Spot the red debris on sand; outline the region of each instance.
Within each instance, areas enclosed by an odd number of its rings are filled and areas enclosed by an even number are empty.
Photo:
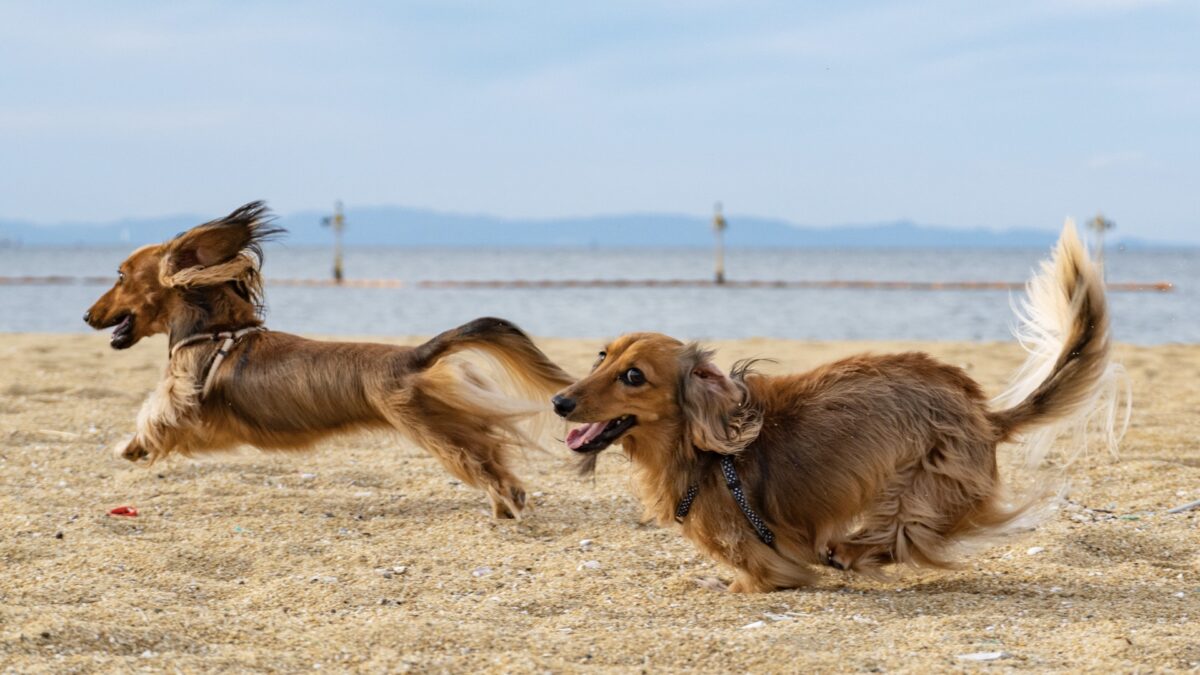
[[[135,507],[129,506],[119,506],[108,511],[108,516],[134,517],[138,517],[138,511]]]

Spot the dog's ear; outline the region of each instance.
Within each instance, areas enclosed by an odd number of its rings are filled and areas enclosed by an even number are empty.
[[[737,377],[726,375],[712,362],[712,352],[692,343],[683,348],[680,355],[680,382],[679,386],[680,406],[684,417],[687,437],[698,449],[727,454],[739,452],[757,437],[761,427],[761,414],[750,398],[742,377],[745,371],[737,371]]]
[[[258,264],[262,258],[261,243],[272,236],[281,233],[282,229],[271,226],[270,212],[262,201],[257,201],[244,205],[225,217],[199,225],[179,235],[167,245],[163,271],[167,277],[192,268],[208,268],[228,262],[244,252],[253,253]]]

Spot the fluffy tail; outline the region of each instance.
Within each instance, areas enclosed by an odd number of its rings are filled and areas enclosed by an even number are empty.
[[[1015,335],[1030,354],[1008,389],[993,402],[1006,407],[990,414],[1002,442],[1020,436],[1030,465],[1040,464],[1054,439],[1068,426],[1084,426],[1097,415],[1101,415],[1106,443],[1112,453],[1128,422],[1129,402],[1127,395],[1123,428],[1118,432],[1116,422],[1122,369],[1110,360],[1111,345],[1107,304],[1102,274],[1098,264],[1090,258],[1071,219],[1067,220],[1051,260],[1042,263],[1042,270],[1028,283],[1026,300],[1018,310],[1020,322]]]
[[[481,419],[490,419],[527,445],[534,445],[550,416],[537,414],[549,411],[548,400],[553,394],[575,381],[544,354],[523,331],[510,322],[503,319],[484,317],[444,332],[416,348],[417,366],[426,371],[423,378],[442,382],[429,390],[450,405]],[[474,368],[472,363],[447,358],[468,350],[483,357],[491,366],[486,374]],[[536,416],[533,423],[522,430],[515,426],[517,421]],[[515,399],[504,392],[510,392],[519,398]]]
[[[542,400],[574,382],[572,378],[546,356],[519,327],[503,319],[486,317],[477,319],[442,333],[416,348],[416,357],[421,368],[427,368],[443,358],[466,349],[473,349],[484,353],[498,361],[506,373],[515,380],[522,393],[532,394]]]

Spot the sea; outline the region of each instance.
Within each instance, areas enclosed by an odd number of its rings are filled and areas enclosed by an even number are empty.
[[[923,290],[690,287],[610,288],[371,288],[270,286],[270,279],[329,278],[332,256],[328,248],[273,245],[267,250],[263,273],[268,278],[266,325],[277,330],[324,336],[429,335],[485,314],[510,319],[534,335],[602,339],[629,331],[658,331],[689,339],[768,337],[822,340],[1010,340],[1019,292],[999,290]],[[527,248],[375,248],[347,249],[345,267],[347,278],[398,279],[406,282],[472,280],[706,279],[712,276],[712,251],[696,249]],[[740,280],[1002,281],[1023,283],[1049,251],[1029,249],[772,249],[734,249],[726,252],[726,278]],[[1200,343],[1200,249],[1108,250],[1105,271],[1110,282],[1172,282],[1171,292],[1111,292],[1112,330],[1117,341],[1139,344]],[[0,332],[78,333],[89,330],[81,320],[85,310],[107,287],[94,284],[0,285]],[[23,247],[0,248],[0,276],[112,276],[128,247]]]

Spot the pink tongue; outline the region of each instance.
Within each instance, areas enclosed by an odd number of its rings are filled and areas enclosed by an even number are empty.
[[[572,429],[569,431],[565,441],[568,447],[574,450],[579,448],[593,440],[604,430],[609,422],[596,422]]]

